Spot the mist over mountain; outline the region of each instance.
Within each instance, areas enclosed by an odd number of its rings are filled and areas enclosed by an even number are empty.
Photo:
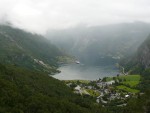
[[[150,1],[148,0],[104,0],[85,0],[87,1],[79,0],[75,0],[77,1],[71,0],[38,0],[0,0],[0,23],[9,22],[14,26],[31,32],[43,34],[49,29],[60,29],[69,28],[73,27],[77,25],[84,24],[88,26],[93,26],[111,24],[129,22],[139,21],[146,22],[150,22],[150,9],[149,4],[150,6]]]
[[[0,113],[4,113],[8,112],[13,113],[64,113],[68,112],[73,113],[96,113],[94,112],[108,113],[105,108],[100,105],[96,104],[93,98],[87,97],[79,97],[81,96],[73,93],[73,92],[64,82],[57,80],[49,75],[58,72],[57,68],[58,66],[58,61],[59,61],[58,57],[62,57],[66,55],[61,51],[48,40],[44,37],[40,35],[30,33],[19,29],[13,28],[9,26],[4,25],[0,25],[0,88],[0,103]]]
[[[150,24],[141,22],[135,22],[133,23],[126,23],[109,25],[93,27],[84,27],[82,26],[70,29],[60,30],[51,31],[47,32],[46,37],[52,41],[52,43],[53,43],[63,50],[68,52],[72,55],[73,55],[84,63],[95,64],[105,64],[114,63],[121,58],[132,55],[146,38],[149,35],[150,31]]]
[[[130,71],[128,72],[134,73],[143,74],[144,71],[150,68],[150,35],[143,41],[145,42],[141,42],[143,43],[138,47],[136,52],[132,55],[124,58],[120,60],[119,64],[123,66],[124,68],[125,66],[125,71]]]
[[[0,0],[0,113],[150,113],[150,0]]]
[[[25,67],[31,69],[46,71],[50,72],[55,71],[55,67],[57,67],[57,58],[58,56],[62,56],[64,55],[63,52],[62,52],[48,40],[42,36],[40,35],[30,33],[19,29],[13,28],[9,26],[4,25],[0,25],[0,61],[1,63],[17,65],[18,66]]]
[[[142,44],[139,48],[138,51],[138,59],[141,65],[145,67],[143,68],[150,68],[150,34],[147,38]]]

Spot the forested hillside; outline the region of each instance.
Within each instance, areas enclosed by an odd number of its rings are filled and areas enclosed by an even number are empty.
[[[138,53],[138,60],[140,63],[144,68],[150,68],[150,34],[148,37],[144,42],[139,48]]]
[[[0,113],[95,113],[97,112],[106,113],[107,110],[100,105],[96,103],[94,99],[91,97],[82,96],[74,94],[73,91],[62,82],[51,77],[48,74],[57,72],[57,69],[59,57],[62,59],[65,54],[61,52],[58,48],[51,44],[50,41],[39,35],[34,34],[26,32],[25,31],[7,26],[1,25],[0,28],[0,88]]]
[[[65,55],[58,49],[58,48],[51,44],[49,40],[48,40],[42,36],[35,34],[29,33],[19,29],[13,28],[9,26],[0,25],[0,61],[1,63],[12,64],[16,65],[21,66],[32,69],[45,71],[50,72],[55,71],[55,67],[57,66],[57,59],[56,57]]]
[[[28,33],[24,31],[6,26],[1,25],[0,28],[0,90],[0,113],[144,113],[142,112],[149,113],[150,111],[150,89],[150,62],[149,64],[150,59],[149,55],[150,49],[150,35],[146,40],[139,48],[137,52],[131,57],[130,55],[120,62],[120,65],[124,67],[127,72],[134,74],[139,74],[142,76],[139,85],[137,86],[138,90],[142,91],[142,95],[141,93],[132,98],[128,99],[126,106],[102,106],[101,103],[96,103],[95,98],[91,96],[74,94],[73,91],[62,82],[53,78],[47,75],[51,73],[57,72],[56,67],[57,69],[58,59],[64,59],[65,54],[56,47],[49,42],[49,40],[39,35]],[[94,60],[97,60],[97,64],[100,60],[95,59],[94,54],[89,51],[96,52],[99,48],[98,44],[95,44],[97,50],[88,48],[89,52]],[[96,56],[99,58],[100,57],[104,62],[106,57],[109,63],[108,59],[113,57],[112,53],[111,55],[101,56]]]
[[[88,97],[80,96],[73,94],[73,92],[64,83],[49,76],[43,73],[41,73],[24,69],[13,66],[5,66],[0,64],[0,113],[108,113],[104,108],[92,101],[92,98]]]
[[[129,57],[127,57],[121,60],[120,63],[123,67],[124,66],[126,71],[130,71],[132,73],[136,73],[140,74],[141,73],[145,70],[150,68],[150,34],[145,41],[140,45],[136,53]]]
[[[144,113],[142,112],[149,113],[150,111],[150,80],[150,49],[150,36],[148,36],[146,40],[142,43],[137,52],[137,53],[130,58],[125,58],[120,64],[125,67],[125,70],[133,74],[140,74],[142,76],[140,86],[139,84],[139,89],[144,93],[141,97],[140,95],[137,99],[132,99],[128,102],[127,111],[129,113]]]

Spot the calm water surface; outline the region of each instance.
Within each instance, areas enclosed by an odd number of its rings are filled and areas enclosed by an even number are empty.
[[[53,77],[58,79],[61,80],[94,80],[105,77],[112,76],[116,76],[118,74],[118,70],[114,65],[112,66],[113,65],[109,66],[90,66],[78,64],[68,64],[70,65],[65,65],[60,67],[59,70],[62,72],[53,76]]]

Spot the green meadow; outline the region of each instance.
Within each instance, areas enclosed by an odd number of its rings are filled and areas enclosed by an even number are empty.
[[[129,85],[131,87],[136,87],[140,82],[141,76],[139,75],[127,75],[125,76],[121,76],[117,78],[121,81],[123,81],[121,83],[125,85]]]
[[[86,90],[90,95],[94,97],[97,97],[101,94],[97,91],[95,91],[91,89],[86,89]]]
[[[115,87],[117,88],[117,89],[128,92],[134,93],[138,93],[140,91],[136,89],[136,88],[140,82],[141,78],[141,76],[139,75],[120,75],[122,76],[114,77],[108,77],[107,76],[106,81],[117,80],[119,81],[119,85]]]
[[[116,87],[117,89],[127,92],[136,93],[141,92],[139,90],[131,88],[128,87],[123,85],[120,85]]]

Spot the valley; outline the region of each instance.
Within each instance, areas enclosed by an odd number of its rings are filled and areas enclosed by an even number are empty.
[[[0,0],[0,113],[150,113],[150,0]]]
[[[121,75],[119,76],[109,77],[105,77],[101,79],[95,80],[64,80],[65,84],[72,89],[74,93],[81,95],[84,95],[94,97],[96,102],[99,103],[100,103],[104,106],[115,106],[122,107],[127,105],[127,101],[131,98],[137,98],[138,95],[142,95],[145,93],[141,93],[139,89],[138,90],[138,85],[139,85],[141,80],[141,76],[139,75]]]
[[[7,112],[14,113],[141,113],[149,111],[149,87],[150,82],[149,57],[149,40],[150,36],[142,43],[141,39],[138,46],[129,54],[125,53],[129,51],[123,47],[125,46],[119,46],[115,47],[116,45],[108,49],[100,48],[98,40],[97,43],[91,41],[89,42],[94,43],[81,52],[80,56],[71,53],[58,45],[53,45],[50,40],[40,35],[29,33],[20,29],[17,29],[10,26],[1,25],[0,28],[0,94],[0,112],[3,113]],[[80,46],[74,50],[81,50]],[[105,45],[109,44],[106,40]],[[136,44],[131,41],[130,44]],[[72,50],[70,46],[65,47],[69,48]],[[115,52],[116,50],[119,54]]]

